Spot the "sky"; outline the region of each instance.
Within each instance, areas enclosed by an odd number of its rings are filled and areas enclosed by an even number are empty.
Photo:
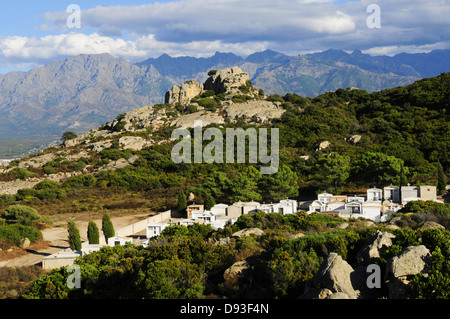
[[[20,0],[16,2],[2,3],[0,25],[0,73],[15,71],[26,71],[53,61],[80,54],[108,53],[133,62],[142,61],[151,57],[155,58],[165,53],[175,57],[182,56],[209,57],[216,52],[230,52],[245,57],[252,53],[270,49],[293,56],[326,50],[331,48],[349,51],[358,50],[373,55],[393,55],[403,52],[411,53],[426,52],[437,49],[450,49],[450,0],[228,0],[162,0],[158,1],[130,0],[89,1],[85,0],[48,0],[44,1]],[[72,11],[73,5],[81,11]]]

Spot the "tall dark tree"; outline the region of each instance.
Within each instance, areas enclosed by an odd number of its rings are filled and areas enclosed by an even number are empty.
[[[438,181],[437,190],[439,194],[444,194],[446,190],[446,180],[444,170],[442,164],[438,161],[437,165],[438,167]]]
[[[102,221],[102,230],[105,237],[105,240],[107,243],[108,239],[109,238],[115,236],[115,232],[114,227],[109,215],[106,212],[103,216]]]
[[[186,211],[187,205],[186,196],[183,190],[180,190],[177,197],[177,205],[178,211],[179,213],[183,213]]]
[[[208,192],[206,192],[204,203],[204,206],[205,210],[209,210],[214,206],[216,205],[215,201],[211,194]]]
[[[71,251],[80,251],[82,247],[79,229],[78,229],[73,221],[69,221],[68,224],[68,238],[70,246]]]
[[[87,234],[88,238],[89,244],[99,244],[99,230],[95,222],[91,220],[90,219],[88,226]]]

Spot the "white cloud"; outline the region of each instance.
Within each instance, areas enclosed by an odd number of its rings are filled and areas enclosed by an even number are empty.
[[[136,6],[99,6],[81,11],[81,29],[67,29],[66,22],[69,14],[65,11],[45,13],[41,32],[59,32],[63,34],[51,35],[38,38],[12,36],[0,40],[0,63],[44,63],[52,59],[84,53],[107,53],[133,61],[138,61],[150,57],[156,57],[164,53],[174,56],[188,55],[198,57],[210,56],[216,51],[233,53],[244,56],[267,48],[293,55],[335,48],[351,51],[359,49],[372,54],[394,54],[404,50],[408,52],[425,52],[435,48],[449,48],[450,38],[450,5],[448,1],[434,0],[376,0],[381,9],[381,29],[371,29],[367,27],[367,7],[373,0],[350,1],[312,0],[180,0]]]
[[[174,57],[186,55],[198,57],[207,57],[213,55],[216,51],[227,52],[232,52],[239,55],[246,56],[254,52],[265,50],[269,44],[265,42],[225,43],[218,41],[194,41],[187,43],[167,42],[163,42],[156,40],[154,35],[143,36],[133,40],[116,39],[95,33],[87,35],[87,34],[71,32],[73,33],[48,36],[43,37],[39,39],[23,37],[10,37],[0,40],[0,58],[3,62],[8,61],[16,67],[30,65],[35,66],[37,61],[41,61],[44,63],[53,59],[84,54],[95,54],[108,53],[117,57],[121,57],[134,62],[143,60],[150,57],[156,57],[166,53]]]

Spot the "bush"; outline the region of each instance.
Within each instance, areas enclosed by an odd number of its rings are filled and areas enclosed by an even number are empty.
[[[47,189],[58,189],[60,184],[54,181],[49,180],[45,180],[34,186],[34,189],[38,190]]]
[[[6,225],[0,226],[0,237],[9,241],[16,245],[20,245],[22,240],[27,237],[30,241],[32,243],[39,239],[43,238],[41,232],[33,227],[19,224],[13,224],[11,225]]]
[[[201,96],[201,97],[205,98],[215,96],[216,92],[215,94],[215,91],[211,90],[208,90],[204,92]]]
[[[34,208],[26,206],[18,205],[13,205],[8,208],[2,215],[2,217],[9,221],[12,221],[17,222],[23,225],[26,225],[31,226],[33,222],[33,221],[38,220],[41,218],[37,211]]]
[[[14,177],[15,179],[26,180],[28,179],[36,176],[36,174],[27,170],[27,169],[20,168],[16,168],[14,169],[7,174],[10,175]]]
[[[200,100],[199,99],[198,104],[201,106],[210,111],[216,111],[217,106],[217,102],[214,99],[210,98],[204,98]]]

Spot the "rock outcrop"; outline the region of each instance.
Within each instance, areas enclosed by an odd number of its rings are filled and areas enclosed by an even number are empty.
[[[180,103],[183,104],[188,104],[192,99],[198,95],[202,94],[203,90],[203,85],[195,80],[189,80],[183,84],[175,86],[166,93],[165,99],[165,103],[172,104]]]
[[[261,236],[264,235],[264,231],[258,228],[249,228],[236,232],[232,234],[232,237],[242,237],[249,236],[253,234],[257,236]]]
[[[319,269],[305,289],[305,292],[301,298],[308,299],[324,299],[335,293],[341,293],[337,296],[344,297],[345,294],[346,299],[357,299],[360,293],[354,289],[351,279],[351,274],[355,271],[341,256],[336,253],[330,253],[326,259],[321,265]]]
[[[389,297],[392,299],[407,299],[409,291],[408,285],[411,277],[421,273],[426,274],[429,270],[431,262],[431,255],[429,250],[423,245],[418,246],[410,246],[408,247],[398,255],[389,259],[386,265],[386,269],[385,280],[389,290]]]
[[[246,102],[237,104],[233,104],[225,108],[225,112],[230,119],[236,120],[240,118],[249,119],[254,122],[260,123],[264,123],[270,119],[276,118],[280,118],[283,114],[286,111],[278,105],[280,104],[267,101],[248,101]]]
[[[244,276],[246,271],[248,270],[250,266],[248,262],[244,260],[245,261],[239,261],[235,263],[231,266],[225,271],[223,276],[228,285],[233,285],[237,283],[238,283],[239,279]]]
[[[374,235],[371,236],[365,245],[360,250],[357,254],[356,258],[358,263],[363,264],[370,264],[373,258],[377,258],[380,257],[380,250],[383,246],[390,247],[392,244],[392,240],[396,237],[392,233],[386,232],[377,231]]]
[[[246,85],[248,81],[250,81],[249,75],[240,68],[236,66],[222,70],[210,71],[211,76],[207,79],[204,85],[204,90],[211,90],[216,92],[216,94],[225,93],[238,93],[240,86]]]
[[[375,299],[384,295],[383,290],[388,290],[390,299],[407,299],[410,293],[409,282],[416,275],[421,274],[426,276],[431,267],[431,253],[424,245],[407,247],[402,252],[388,260],[384,272],[374,262],[373,258],[379,257],[379,251],[382,247],[391,245],[395,236],[387,232],[378,231],[368,240],[366,244],[357,254],[357,264],[353,267],[336,253],[331,252],[322,263],[313,278],[307,282],[304,292],[299,298],[304,299]]]

